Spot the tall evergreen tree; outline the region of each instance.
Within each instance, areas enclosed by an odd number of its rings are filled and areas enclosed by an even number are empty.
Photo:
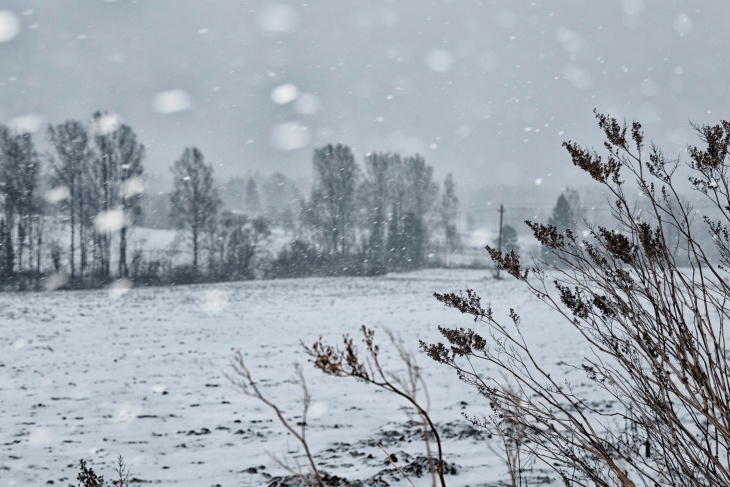
[[[459,245],[459,239],[456,227],[456,220],[458,213],[459,200],[456,194],[455,185],[452,174],[449,173],[444,182],[444,189],[439,210],[439,214],[444,232],[446,247],[449,252],[453,252]]]
[[[567,230],[575,231],[574,222],[575,220],[573,211],[569,202],[564,193],[557,198],[556,206],[552,209],[552,213],[548,220],[548,224],[555,226],[560,233],[564,232]]]
[[[213,183],[213,166],[205,163],[203,155],[196,147],[185,149],[180,159],[176,161],[172,167],[174,189],[170,197],[171,211],[171,217],[178,227],[191,232],[193,251],[193,269],[197,273],[199,260],[199,246],[201,234],[210,228],[214,222],[220,203],[218,192]]]
[[[260,197],[256,182],[253,177],[249,177],[246,186],[244,204],[247,214],[255,216],[260,215],[262,210]]]

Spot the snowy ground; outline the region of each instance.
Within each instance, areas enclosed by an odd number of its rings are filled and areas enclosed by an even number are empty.
[[[75,479],[79,459],[86,458],[97,471],[109,473],[119,453],[130,463],[133,478],[164,485],[267,485],[270,476],[284,475],[266,452],[285,457],[302,453],[265,406],[237,392],[223,377],[234,350],[240,349],[265,390],[291,417],[300,413],[292,363],[302,362],[313,398],[308,436],[319,461],[327,472],[351,479],[381,478],[391,485],[406,485],[388,476],[385,456],[369,437],[377,438],[395,455],[423,455],[423,444],[407,431],[407,418],[398,399],[351,380],[324,377],[307,362],[299,341],[310,344],[321,335],[333,343],[345,332],[356,332],[362,323],[377,329],[388,325],[416,350],[418,340],[438,340],[437,325],[472,326],[470,319],[439,304],[431,294],[474,288],[501,313],[515,307],[523,317],[523,328],[548,366],[568,374],[561,361],[577,361],[583,351],[577,335],[512,280],[494,281],[482,271],[438,270],[371,278],[302,279],[130,290],[123,295],[100,291],[0,295],[0,485],[66,485]],[[503,478],[506,472],[489,447],[498,448],[498,440],[471,434],[460,413],[480,414],[489,412],[484,400],[456,380],[453,373],[419,353],[419,364],[425,368],[431,395],[431,414],[444,431],[446,460],[459,466],[459,473],[449,478],[449,486],[487,485]],[[587,382],[583,376],[574,376],[574,384]],[[418,484],[429,485],[431,481],[423,477]]]

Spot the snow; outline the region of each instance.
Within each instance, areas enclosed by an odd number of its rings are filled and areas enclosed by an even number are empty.
[[[272,101],[277,104],[282,105],[289,103],[293,101],[298,97],[299,93],[297,88],[294,84],[288,83],[280,85],[273,90],[272,89],[271,97]]]
[[[433,49],[427,54],[426,61],[427,66],[432,70],[438,72],[447,72],[451,70],[454,64],[454,59],[452,54],[448,51],[444,49]]]
[[[633,16],[638,15],[644,11],[645,7],[643,0],[622,0],[621,4],[624,11],[627,15]]]
[[[97,231],[101,233],[109,233],[121,230],[125,225],[124,211],[120,209],[113,210],[103,211],[97,214],[94,220],[94,225]]]
[[[14,13],[8,10],[2,10],[0,13],[0,43],[6,42],[15,38],[20,33],[20,21]]]
[[[121,186],[121,194],[126,197],[131,197],[143,193],[145,187],[143,178],[139,177],[133,177],[124,181]]]
[[[574,53],[578,52],[582,49],[583,45],[583,40],[581,36],[577,33],[572,30],[565,27],[562,27],[557,30],[555,35],[557,40],[561,43],[564,49],[569,52]]]
[[[68,276],[64,273],[59,272],[52,274],[45,279],[44,284],[44,288],[49,291],[54,291],[65,285],[68,281]]]
[[[9,127],[18,133],[29,134],[35,133],[45,124],[45,120],[42,116],[32,113],[14,118],[9,122]]]
[[[304,93],[295,100],[293,107],[296,113],[303,115],[310,115],[315,114],[320,111],[322,107],[322,103],[320,99],[317,95],[309,93]]]
[[[282,151],[289,151],[304,148],[311,142],[311,132],[307,126],[299,122],[287,122],[285,123],[277,124],[272,127],[269,138],[272,146]]]
[[[98,472],[110,472],[117,455],[122,454],[130,465],[133,477],[165,485],[265,485],[259,465],[272,475],[284,475],[265,452],[285,458],[302,450],[262,404],[237,392],[224,377],[234,350],[240,349],[264,393],[278,403],[290,419],[301,413],[293,363],[302,363],[312,397],[308,436],[316,457],[326,471],[352,479],[370,477],[386,468],[384,454],[369,438],[377,438],[393,454],[423,455],[421,441],[400,441],[408,420],[400,401],[358,382],[323,376],[308,363],[299,341],[310,344],[322,335],[327,342],[338,343],[343,333],[356,333],[361,323],[375,329],[386,367],[398,368],[381,327],[390,326],[414,352],[419,339],[429,342],[438,341],[437,325],[475,327],[472,320],[436,302],[432,292],[457,292],[472,286],[503,317],[511,306],[523,315],[522,329],[549,370],[563,374],[581,389],[586,377],[559,363],[576,361],[585,347],[574,331],[527,294],[515,281],[486,279],[484,271],[435,270],[371,278],[341,278],[264,281],[163,288],[127,289],[121,294],[108,291],[0,294],[0,433],[0,453],[5,459],[1,485],[40,485],[52,480],[63,486],[74,480],[82,457]],[[444,428],[467,428],[461,414],[488,415],[488,404],[471,389],[457,381],[452,371],[417,353],[430,391],[432,418]],[[458,464],[461,473],[448,479],[451,486],[474,485],[505,478],[506,471],[489,448],[499,449],[498,440],[445,434],[446,461]],[[246,472],[256,466],[259,473]]]
[[[117,114],[112,113],[108,113],[94,118],[93,123],[93,127],[96,134],[101,136],[110,134],[116,131],[121,125],[121,120]]]
[[[181,89],[172,89],[174,90],[163,91],[156,94],[152,104],[155,111],[161,114],[170,114],[186,110],[191,107],[191,101],[187,92]]]
[[[564,69],[564,78],[571,82],[575,88],[582,90],[590,88],[593,83],[593,79],[589,71],[582,67],[574,63],[568,63]]]
[[[674,19],[672,23],[674,30],[682,36],[691,33],[693,30],[693,23],[691,19],[688,15],[684,14],[678,14]]]
[[[126,279],[118,279],[109,286],[108,290],[110,298],[119,298],[126,294],[133,286],[133,284],[130,280]]]
[[[517,16],[511,11],[503,11],[496,16],[496,20],[500,26],[506,29],[511,29],[517,24],[518,20]]]
[[[46,199],[49,203],[58,203],[64,200],[70,196],[70,192],[67,186],[57,186],[49,190],[45,195]]]
[[[259,13],[257,19],[259,26],[266,31],[276,33],[286,33],[295,31],[298,23],[298,15],[295,9],[289,5],[274,3],[266,3]]]
[[[644,96],[651,97],[655,96],[659,93],[659,88],[656,82],[650,79],[645,79],[641,85],[641,92]]]

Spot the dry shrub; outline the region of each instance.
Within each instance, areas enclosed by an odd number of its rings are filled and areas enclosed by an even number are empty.
[[[730,145],[730,123],[724,121],[718,126],[695,126],[704,147],[688,147],[690,159],[684,166],[678,159],[669,159],[653,144],[646,146],[640,124],[627,125],[596,112],[598,124],[605,136],[604,155],[569,141],[564,144],[574,162],[609,192],[614,228],[589,226],[590,234],[582,241],[570,231],[560,233],[550,225],[526,222],[542,245],[549,250],[549,258],[526,269],[515,253],[506,254],[487,248],[496,264],[524,285],[540,300],[561,315],[590,345],[591,353],[573,367],[583,371],[598,389],[621,407],[608,411],[593,407],[595,396],[574,390],[568,382],[552,375],[538,360],[523,335],[519,315],[513,308],[506,323],[498,319],[489,307],[484,309],[477,294],[436,294],[437,299],[480,322],[480,329],[440,328],[446,343],[420,344],[432,359],[455,369],[459,377],[487,398],[496,418],[508,418],[516,435],[511,439],[560,476],[566,485],[662,485],[713,486],[730,485],[730,372],[724,326],[730,289],[725,271],[730,255],[730,191],[727,156]],[[681,170],[690,171],[689,186],[699,194],[703,205],[696,209],[682,197]],[[643,197],[639,204],[631,203],[625,189],[627,177],[632,179]],[[720,256],[702,242],[702,232],[710,231]],[[509,380],[501,379],[495,372],[504,373]]]

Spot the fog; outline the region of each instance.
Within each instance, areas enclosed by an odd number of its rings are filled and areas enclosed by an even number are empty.
[[[139,484],[292,487],[306,485],[351,487],[536,485],[730,485],[730,425],[729,364],[725,328],[730,260],[730,123],[725,122],[729,89],[730,2],[717,0],[519,1],[435,0],[5,0],[0,5],[0,485],[126,486]]]
[[[694,141],[690,122],[713,123],[721,119],[727,104],[729,67],[724,58],[729,35],[725,24],[730,8],[726,2],[653,1],[627,0],[612,2],[549,1],[521,2],[408,0],[371,2],[346,0],[300,2],[238,1],[6,1],[0,19],[0,122],[33,130],[68,119],[89,119],[94,110],[109,110],[134,127],[148,151],[147,172],[168,175],[168,168],[187,146],[195,145],[205,152],[220,178],[259,172],[281,171],[295,178],[311,179],[311,150],[326,143],[348,143],[359,159],[368,151],[397,151],[406,155],[422,153],[440,178],[451,171],[462,190],[501,185],[529,188],[542,184],[552,202],[562,186],[583,184],[560,144],[567,139],[598,144],[592,109],[643,122],[650,137],[672,154]]]

